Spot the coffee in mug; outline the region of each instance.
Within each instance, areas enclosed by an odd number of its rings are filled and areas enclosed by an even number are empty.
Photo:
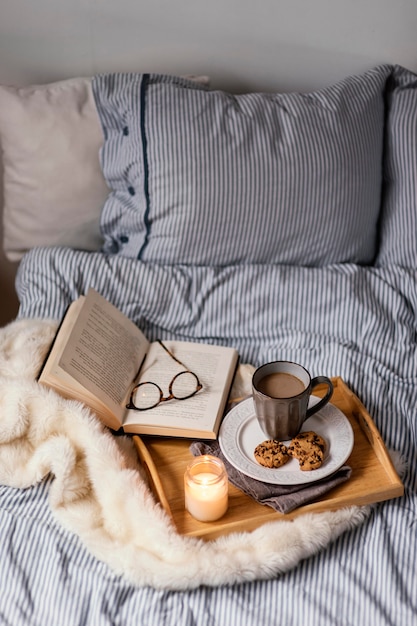
[[[325,406],[329,401],[333,393],[333,386],[329,378],[325,376],[319,376],[312,378],[307,370],[302,366],[296,363],[288,361],[275,361],[261,366],[255,372],[252,379],[252,389],[255,412],[261,429],[268,438],[283,441],[293,438],[298,434],[305,420]],[[325,396],[312,406],[308,406],[311,393],[315,388],[323,383],[328,387]]]
[[[275,372],[266,375],[259,380],[257,389],[266,395],[275,398],[286,398],[298,395],[304,391],[305,387],[303,382],[298,378],[292,374],[281,372]]]

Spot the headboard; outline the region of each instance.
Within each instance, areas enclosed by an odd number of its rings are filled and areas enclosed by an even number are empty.
[[[103,0],[99,3],[65,0],[57,4],[51,0],[9,2],[3,3],[0,27],[0,84],[31,85],[111,71],[151,71],[178,75],[189,74],[209,75],[212,88],[237,92],[258,91],[302,91],[320,88],[353,73],[361,72],[381,63],[397,63],[415,71],[417,67],[415,36],[417,21],[417,6],[414,0],[404,0],[400,7],[394,0],[363,0],[359,5],[348,0],[337,2],[318,0],[314,3],[301,0],[261,0],[255,7],[250,0],[214,0],[210,3],[181,0],[159,3],[125,0],[115,3]],[[1,325],[13,318],[18,308],[13,285],[17,263],[9,261],[0,251],[0,286],[2,294]]]

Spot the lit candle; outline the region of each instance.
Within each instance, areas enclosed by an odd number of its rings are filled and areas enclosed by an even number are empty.
[[[217,520],[225,514],[228,506],[228,480],[226,471],[224,465],[220,459],[210,455],[204,455],[197,458],[188,466],[184,476],[185,502],[185,507],[195,519],[205,522]]]

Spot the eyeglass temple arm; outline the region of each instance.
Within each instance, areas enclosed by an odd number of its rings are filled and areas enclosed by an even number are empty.
[[[170,357],[174,359],[177,363],[183,367],[188,371],[188,367],[177,358],[174,355],[164,344],[161,340],[158,339],[157,341],[161,346],[168,354]]]

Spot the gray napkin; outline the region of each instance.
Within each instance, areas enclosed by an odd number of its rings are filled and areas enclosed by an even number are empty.
[[[261,504],[269,506],[281,513],[287,513],[298,507],[318,499],[330,490],[349,479],[352,471],[349,466],[343,466],[330,476],[313,483],[298,485],[280,485],[265,483],[247,476],[231,465],[224,456],[217,441],[211,442],[193,442],[190,447],[191,453],[195,456],[206,454],[210,454],[219,458],[223,461],[230,481],[234,486],[253,498]]]

